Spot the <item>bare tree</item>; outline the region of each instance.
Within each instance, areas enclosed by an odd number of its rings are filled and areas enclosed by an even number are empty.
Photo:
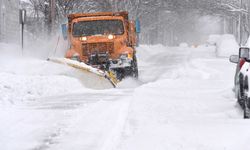
[[[204,15],[218,16],[231,23],[231,26],[238,26],[238,29],[234,29],[230,30],[230,33],[239,34],[239,29],[248,34],[249,32],[249,14],[248,10],[249,6],[249,0],[240,0],[243,2],[241,4],[239,0],[100,0],[56,0],[56,5],[55,9],[56,14],[55,23],[58,25],[66,20],[68,14],[73,13],[81,13],[105,11],[128,11],[130,15],[130,18],[134,19],[139,18],[142,23],[142,39],[148,39],[144,41],[151,41],[156,39],[152,39],[144,38],[143,36],[151,38],[155,36],[159,37],[164,36],[164,37],[171,36],[173,41],[173,36],[178,25],[179,24],[183,26],[184,20],[183,19],[186,14],[195,12],[201,16]],[[44,28],[48,24],[49,4],[48,6],[50,0],[30,0],[29,7],[31,22],[38,22],[41,24],[42,19],[44,23]],[[168,35],[162,35],[161,30],[164,30],[168,30],[163,32]],[[241,19],[239,22],[239,17]],[[148,36],[151,34],[152,36]]]

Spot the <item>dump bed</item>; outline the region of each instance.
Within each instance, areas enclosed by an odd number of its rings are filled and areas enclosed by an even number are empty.
[[[128,20],[128,12],[126,11],[122,11],[124,12],[106,12],[90,13],[82,13],[70,14],[68,17],[69,24],[73,19],[84,17],[91,17],[106,16],[122,16],[127,22]]]

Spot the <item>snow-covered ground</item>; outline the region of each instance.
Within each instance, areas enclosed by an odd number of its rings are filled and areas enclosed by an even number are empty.
[[[0,147],[4,150],[88,150],[188,150],[250,150],[248,142],[250,138],[249,120],[243,120],[241,108],[237,105],[232,91],[235,66],[229,63],[227,58],[215,58],[215,47],[201,47],[197,48],[179,47],[171,48],[157,45],[155,46],[141,46],[138,50],[140,80],[126,79],[115,89],[92,90],[88,88],[78,79],[71,76],[74,72],[71,68],[38,59],[20,57],[18,53],[14,58],[10,57],[10,53],[0,56],[0,137]],[[0,45],[1,49],[12,49],[12,47]]]

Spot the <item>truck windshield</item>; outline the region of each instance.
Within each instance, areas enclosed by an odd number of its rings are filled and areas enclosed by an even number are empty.
[[[96,20],[94,21],[83,21],[75,23],[74,22],[73,29],[73,36],[78,37],[83,36],[100,35],[112,34],[115,35],[122,35],[124,32],[123,22],[120,20]]]

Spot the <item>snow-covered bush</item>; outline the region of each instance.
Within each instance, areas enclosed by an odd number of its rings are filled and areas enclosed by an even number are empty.
[[[220,57],[228,57],[233,54],[238,54],[238,51],[239,47],[238,43],[237,43],[235,38],[234,35],[228,34],[224,34],[226,35],[222,35],[216,43],[216,55]]]

